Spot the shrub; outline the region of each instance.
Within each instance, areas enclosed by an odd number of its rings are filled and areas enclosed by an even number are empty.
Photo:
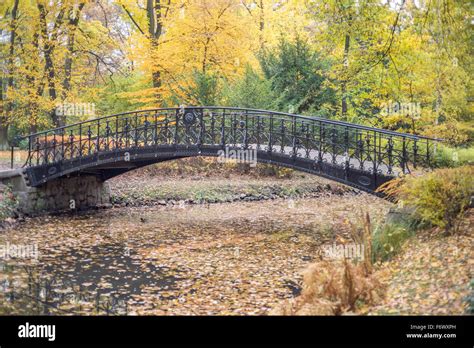
[[[423,132],[426,136],[444,139],[444,141],[448,143],[453,146],[458,146],[467,144],[471,141],[470,137],[472,133],[472,126],[469,124],[465,124],[458,122],[447,121],[449,122],[444,122],[437,125],[428,126],[424,127],[424,131]]]
[[[18,146],[20,150],[28,150],[29,143],[29,139],[27,138],[25,139],[20,140]]]
[[[194,70],[191,76],[192,83],[190,87],[187,88],[187,92],[188,98],[187,103],[193,105],[217,105],[220,97],[220,88],[219,90],[220,81],[219,77],[215,74],[203,72],[196,70]]]
[[[264,75],[267,80],[271,81],[271,89],[275,98],[273,103],[277,109],[287,111],[299,113],[311,112],[314,116],[328,116],[331,106],[335,106],[335,91],[329,86],[327,74],[330,68],[330,62],[313,49],[308,42],[300,37],[290,41],[282,39],[274,50],[264,50],[260,55],[260,62]],[[289,110],[291,105],[293,110]]]
[[[403,178],[392,181],[382,186],[379,191],[383,192],[395,199],[401,201],[402,204],[415,208],[413,214],[415,218],[419,218],[422,222],[445,229],[446,233],[451,232],[456,232],[457,228],[456,222],[460,221],[463,214],[469,206],[474,186],[474,167],[470,166],[448,169],[439,169],[422,176],[415,176],[411,175]]]

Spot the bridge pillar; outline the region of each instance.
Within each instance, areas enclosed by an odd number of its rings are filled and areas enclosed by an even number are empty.
[[[28,186],[27,178],[21,170],[9,171],[10,175],[4,174],[0,176],[0,182],[5,185],[10,185],[17,198],[19,203],[18,208],[21,213],[29,215],[36,215],[44,213],[50,213],[83,210],[110,205],[110,192],[108,183],[95,176],[89,175],[68,177],[64,177],[49,181],[43,185],[36,187],[32,187]]]

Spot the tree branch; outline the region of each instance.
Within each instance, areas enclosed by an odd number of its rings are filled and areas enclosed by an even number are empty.
[[[145,35],[144,31],[143,31],[139,25],[135,20],[131,14],[125,6],[125,5],[122,4],[122,7],[129,17],[133,23],[135,25],[142,35]]]

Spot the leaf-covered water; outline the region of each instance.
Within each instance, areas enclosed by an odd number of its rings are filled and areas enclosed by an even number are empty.
[[[349,222],[355,222],[362,209],[370,210],[374,218],[382,216],[389,206],[377,197],[361,196],[333,196],[293,201],[281,200],[262,202],[166,207],[119,208],[80,215],[35,218],[1,234],[0,245],[38,245],[38,259],[24,258],[3,259],[0,264],[0,308],[4,314],[202,314],[264,314],[285,298],[297,296],[300,291],[302,270],[317,257],[320,245],[346,237],[349,230]]]

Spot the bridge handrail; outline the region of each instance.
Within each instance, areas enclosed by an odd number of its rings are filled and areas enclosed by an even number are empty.
[[[162,108],[148,109],[138,110],[120,113],[108,115],[92,119],[90,119],[59,127],[53,128],[46,130],[29,134],[19,138],[20,139],[29,139],[27,138],[43,135],[46,133],[56,132],[57,131],[66,129],[81,125],[82,124],[91,123],[110,118],[127,115],[157,111],[169,111],[179,109],[175,107],[168,108]]]
[[[319,121],[325,123],[337,125],[370,131],[376,131],[381,133],[409,138],[414,139],[424,139],[438,141],[443,141],[443,139],[429,137],[407,133],[397,132],[375,127],[371,127],[353,123],[342,121],[327,119],[321,117],[315,116],[310,116],[280,112],[271,111],[259,109],[251,109],[236,107],[223,107],[215,106],[205,107],[207,106],[197,107],[190,106],[187,108],[204,109],[229,109],[243,111],[248,111],[262,113],[269,113],[275,115],[280,115],[300,118],[309,120],[314,121]]]
[[[362,130],[369,131],[373,131],[384,134],[394,136],[407,138],[415,140],[425,139],[435,141],[443,141],[443,139],[435,138],[412,134],[392,131],[381,128],[373,127],[342,121],[327,119],[315,116],[310,116],[258,109],[235,107],[209,106],[185,106],[184,109],[199,109],[240,111],[254,113],[264,113],[270,115],[276,115],[292,117],[312,121],[317,121],[323,123]],[[27,139],[71,128],[88,123],[92,123],[110,118],[141,113],[145,113],[161,111],[170,111],[182,109],[181,107],[170,107],[166,108],[158,108],[138,110],[114,114],[100,117],[83,121],[30,134],[19,138],[19,140]]]

